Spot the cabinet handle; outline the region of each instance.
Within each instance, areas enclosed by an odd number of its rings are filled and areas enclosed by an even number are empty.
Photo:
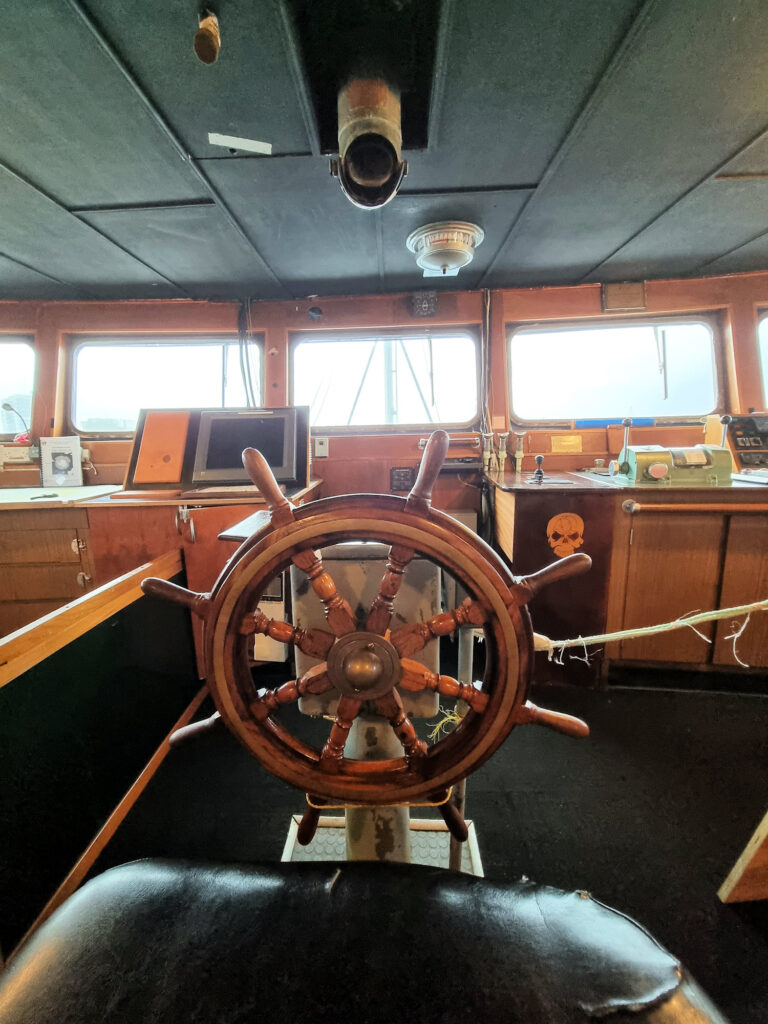
[[[86,543],[82,538],[74,537],[71,542],[71,549],[73,553],[78,554],[86,550]]]
[[[768,513],[768,504],[704,503],[699,504],[695,503],[667,504],[657,503],[640,503],[628,498],[622,505],[622,509],[630,515],[642,512],[674,512],[729,513]]]
[[[92,581],[92,577],[83,571],[79,571],[76,577],[76,580],[79,586],[81,586],[84,590]]]
[[[175,517],[175,527],[178,534],[183,536],[183,531],[180,524],[187,524],[189,528],[189,539],[190,543],[195,543],[196,538],[195,525],[188,508],[184,507],[179,507],[176,512]]]

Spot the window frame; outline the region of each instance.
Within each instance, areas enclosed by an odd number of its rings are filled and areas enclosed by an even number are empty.
[[[546,419],[526,419],[516,415],[512,402],[512,338],[521,331],[537,329],[551,333],[561,331],[629,326],[648,326],[678,324],[703,324],[711,330],[715,377],[715,406],[711,411],[688,415],[682,414],[658,417],[635,415],[634,419],[653,420],[654,425],[690,425],[702,423],[704,416],[725,412],[726,372],[721,316],[710,310],[683,314],[644,314],[637,316],[587,318],[575,320],[559,320],[509,321],[505,323],[505,355],[506,367],[505,382],[507,407],[510,424],[537,428],[576,429],[574,424],[592,420],[598,423],[621,423],[624,417],[591,417],[587,415],[578,418]]]
[[[300,344],[334,341],[338,342],[388,338],[419,337],[436,339],[464,335],[473,342],[475,354],[476,387],[475,392],[476,412],[469,421],[451,421],[386,424],[371,424],[326,426],[322,425],[310,429],[330,436],[343,435],[354,436],[421,433],[438,428],[459,431],[472,431],[477,429],[482,417],[482,349],[479,325],[473,324],[442,324],[434,330],[419,325],[415,327],[362,328],[358,330],[351,328],[313,330],[305,329],[290,332],[288,346],[288,404],[295,404],[294,386],[296,350]]]
[[[768,325],[766,328],[765,359],[763,355],[760,336],[760,328],[764,321],[768,324],[768,308],[762,307],[757,310],[757,319],[755,335],[755,341],[757,352],[758,363],[760,368],[763,408],[768,410]]]
[[[28,422],[28,427],[31,437],[35,410],[37,370],[38,370],[38,354],[35,342],[35,336],[29,333],[3,332],[0,336],[0,344],[24,344],[31,349],[33,357],[31,398]],[[13,441],[14,437],[24,432],[23,426],[19,420],[19,429],[9,433],[0,431],[0,443],[9,443]]]
[[[136,334],[112,334],[99,332],[73,333],[69,336],[67,407],[66,412],[67,428],[71,433],[85,438],[122,440],[133,438],[136,429],[121,431],[117,430],[93,431],[82,430],[75,425],[76,371],[78,353],[84,348],[89,347],[150,344],[187,346],[228,343],[239,344],[238,334],[230,331],[209,331],[202,334],[187,333],[161,334],[143,332]],[[262,330],[249,335],[248,343],[256,346],[259,352],[261,370],[258,395],[259,407],[263,406],[266,387],[265,378],[265,335]]]

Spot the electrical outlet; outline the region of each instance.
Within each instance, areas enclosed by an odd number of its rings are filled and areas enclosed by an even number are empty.
[[[313,453],[315,458],[324,458],[329,456],[329,437],[316,437],[312,440],[314,441]]]
[[[86,448],[81,448],[81,462],[90,462],[91,456],[90,449]]]

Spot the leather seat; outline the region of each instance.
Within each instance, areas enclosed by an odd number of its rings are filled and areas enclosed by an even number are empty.
[[[35,934],[1,978],[0,1024],[83,1024],[173,1022],[188,1024],[283,1024],[350,1024],[524,1022],[528,1024],[573,1024],[610,1015],[610,1022],[696,1023],[725,1021],[698,986],[687,976],[678,961],[635,922],[582,892],[569,893],[528,882],[504,884],[428,867],[358,862],[225,867],[143,860],[110,870],[85,885]]]

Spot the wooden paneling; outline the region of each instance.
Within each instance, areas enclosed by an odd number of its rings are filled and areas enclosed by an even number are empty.
[[[716,608],[718,604],[721,559],[725,533],[724,515],[712,514],[664,513],[642,513],[632,522],[623,628],[633,628],[666,622],[695,611]],[[658,636],[622,641],[620,651],[621,659],[661,661],[698,664],[707,662],[710,656],[707,643],[689,628]],[[714,627],[710,624],[701,627],[701,632],[711,637]]]
[[[16,531],[0,530],[0,563],[7,565],[23,563],[80,562],[77,531],[73,529],[30,530],[26,529]],[[0,526],[4,522],[0,517]]]
[[[514,555],[515,494],[496,490],[495,495],[495,537],[497,545],[508,559],[512,563]]]
[[[723,581],[720,602],[720,607],[731,607],[765,599],[768,595],[768,515],[741,516],[732,515],[730,521],[723,571]],[[761,612],[752,615],[742,635],[738,638],[736,650],[741,661],[752,667],[768,667],[768,614]],[[724,620],[717,623],[713,662],[719,665],[737,666],[738,662],[734,656],[734,641],[726,638],[740,629],[743,619],[739,621]]]

